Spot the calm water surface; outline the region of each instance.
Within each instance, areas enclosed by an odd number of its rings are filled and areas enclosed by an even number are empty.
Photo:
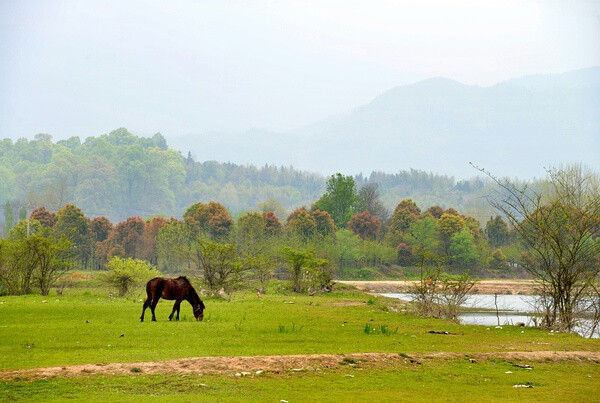
[[[462,306],[475,309],[490,309],[494,311],[471,312],[459,313],[459,321],[464,324],[470,324],[490,326],[503,325],[513,325],[519,322],[523,323],[527,326],[534,326],[534,307],[535,303],[539,297],[528,295],[497,295],[496,301],[493,294],[480,294],[476,295],[470,295]],[[413,295],[406,293],[382,293],[383,296],[405,300],[409,301],[413,299]],[[574,328],[578,333],[582,334],[581,328]],[[596,338],[600,337],[599,331],[592,337]],[[496,305],[499,312],[496,315]]]

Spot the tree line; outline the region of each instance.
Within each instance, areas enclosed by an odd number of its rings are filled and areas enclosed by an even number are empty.
[[[336,174],[328,178],[324,193],[310,205],[297,208],[281,221],[282,206],[274,201],[261,204],[261,210],[243,213],[234,219],[224,205],[218,202],[197,202],[188,206],[180,219],[155,216],[144,219],[136,215],[114,225],[106,216],[89,219],[79,207],[69,204],[54,212],[41,206],[8,230],[8,237],[0,240],[0,294],[18,294],[30,292],[36,287],[45,295],[63,271],[70,268],[89,269],[110,269],[108,279],[125,293],[132,278],[160,273],[189,274],[199,279],[208,293],[229,295],[240,288],[254,288],[265,293],[268,282],[276,275],[286,275],[293,291],[313,293],[331,289],[336,269],[358,270],[366,266],[389,267],[396,266],[417,268],[421,275],[423,301],[427,302],[431,284],[448,278],[445,272],[463,279],[458,283],[471,286],[470,274],[512,277],[525,273],[537,280],[544,326],[571,331],[585,316],[595,328],[600,324],[600,181],[596,174],[576,165],[550,170],[546,185],[541,190],[491,176],[498,186],[488,201],[501,214],[490,217],[483,229],[477,219],[451,208],[432,206],[423,210],[411,199],[401,200],[391,212],[384,206],[376,183],[366,183],[359,187],[353,177]]]
[[[500,272],[508,271],[510,258],[515,253],[511,248],[511,235],[506,224],[499,216],[490,219],[483,230],[476,219],[462,214],[452,208],[445,210],[437,205],[423,211],[410,199],[402,200],[391,213],[384,207],[376,184],[368,183],[358,187],[353,177],[336,174],[327,180],[325,193],[310,205],[295,209],[284,221],[280,219],[283,209],[276,201],[261,204],[261,210],[243,213],[235,221],[224,205],[216,201],[192,203],[180,218],[155,216],[144,219],[136,215],[114,224],[105,216],[90,218],[77,206],[69,204],[54,212],[44,207],[36,208],[27,218],[22,217],[14,227],[7,227],[8,238],[2,241],[4,257],[14,256],[14,262],[25,261],[17,257],[20,244],[39,238],[61,245],[62,249],[56,253],[57,258],[68,252],[68,259],[56,260],[81,269],[105,269],[113,258],[145,260],[163,273],[202,273],[205,284],[213,292],[232,292],[251,277],[258,288],[263,290],[278,268],[287,267],[296,291],[328,288],[336,269],[370,266],[416,266],[426,256],[434,256],[451,270],[481,271],[490,269]],[[14,293],[29,292],[29,287],[13,287],[9,280],[11,273],[3,262],[4,292]]]
[[[277,200],[283,208],[282,218],[301,205],[309,205],[323,193],[328,179],[320,175],[300,171],[290,167],[278,167],[270,165],[259,167],[212,161],[198,162],[188,152],[186,156],[168,147],[165,139],[159,132],[151,137],[139,137],[122,128],[97,137],[88,137],[82,141],[78,136],[53,142],[51,135],[39,134],[32,140],[21,138],[15,141],[8,139],[0,140],[0,200],[4,207],[4,214],[0,215],[0,222],[12,225],[38,207],[43,206],[52,211],[57,211],[68,203],[78,206],[89,217],[105,216],[115,222],[134,216],[147,217],[153,215],[181,216],[188,206],[197,201],[208,202],[219,199],[234,216],[260,208],[259,204]],[[454,178],[410,169],[393,174],[374,172],[367,176],[357,175],[353,178],[359,187],[369,183],[378,183],[381,201],[386,208],[393,209],[402,198],[410,198],[423,207],[438,205],[455,208],[483,221],[491,210],[481,197],[489,187],[490,182],[477,179],[456,182]]]

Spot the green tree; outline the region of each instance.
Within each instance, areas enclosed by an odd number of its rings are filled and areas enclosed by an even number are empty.
[[[317,228],[317,224],[313,216],[309,214],[305,207],[301,207],[290,214],[287,220],[287,227],[292,233],[300,238],[303,242],[307,242],[313,238],[316,232]]]
[[[75,258],[81,263],[83,267],[87,267],[91,254],[92,249],[91,242],[91,238],[89,232],[89,222],[81,210],[81,209],[71,204],[67,204],[66,206],[57,211],[56,215],[57,221],[53,228],[53,232],[57,238],[64,236],[72,243],[76,251]]]
[[[33,286],[37,286],[43,295],[47,295],[51,287],[63,271],[70,266],[71,243],[64,238],[57,239],[51,236],[48,230],[42,226],[36,221],[38,230],[27,237],[22,225],[18,225],[11,230],[13,236],[7,240],[0,240],[0,293],[19,294],[25,294],[31,292]],[[19,231],[19,235],[15,235],[14,230]],[[21,224],[27,220],[21,220]]]
[[[437,226],[445,253],[448,255],[450,254],[449,248],[450,246],[452,236],[466,228],[465,222],[460,216],[448,213],[444,213],[437,222]]]
[[[281,252],[281,256],[290,266],[289,272],[292,284],[292,290],[295,292],[302,292],[304,288],[303,285],[303,280],[312,270],[313,274],[321,284],[327,283],[327,275],[321,271],[330,263],[325,259],[321,259],[317,258],[312,250],[299,250],[288,247],[284,247]]]
[[[347,176],[337,173],[329,178],[327,182],[327,188],[326,192],[315,204],[315,209],[326,211],[330,214],[334,221],[335,225],[339,228],[345,228],[347,223],[354,213],[354,209],[358,200],[355,181],[351,176]]]
[[[340,266],[353,265],[364,259],[363,252],[361,248],[361,238],[348,229],[341,229],[336,232],[336,241],[339,263]]]
[[[452,235],[449,247],[449,250],[451,262],[454,266],[465,269],[469,269],[476,263],[477,259],[474,242],[474,235],[466,228]]]
[[[404,199],[396,207],[392,216],[388,236],[387,234],[388,243],[392,246],[396,247],[401,242],[403,238],[408,232],[410,225],[418,219],[420,215],[420,210],[416,203],[409,199]]]
[[[112,257],[106,265],[108,272],[101,275],[100,279],[111,286],[116,287],[120,296],[124,296],[131,292],[136,287],[155,277],[160,276],[160,272],[152,265],[148,262],[143,260],[130,258]]]
[[[509,231],[507,223],[498,215],[494,216],[496,217],[491,218],[486,224],[485,232],[487,239],[489,243],[492,248],[498,248],[502,246],[507,245],[509,241]]]
[[[222,289],[229,297],[235,291],[242,288],[246,279],[244,275],[247,268],[243,267],[241,260],[236,256],[236,247],[232,244],[224,244],[202,239],[198,239],[193,247],[192,260],[196,271],[201,278],[204,284],[213,295],[218,296]]]
[[[38,220],[32,219],[25,219],[19,221],[9,232],[7,238],[10,240],[21,240],[26,239],[30,235],[36,234],[42,232],[44,228]]]
[[[508,269],[508,264],[506,255],[504,254],[502,250],[498,248],[493,251],[490,259],[489,260],[489,267],[493,270],[504,271]]]
[[[171,219],[168,224],[160,228],[156,238],[156,246],[158,257],[159,267],[161,271],[172,273],[177,273],[183,271],[182,269],[188,267],[191,252],[192,236],[188,227],[183,221]]]
[[[5,234],[7,235],[9,231],[12,227],[14,223],[14,220],[12,207],[9,201],[7,200],[4,206],[5,227],[4,230]]]
[[[265,213],[270,212],[274,213],[276,217],[284,217],[287,215],[285,207],[277,200],[272,198],[258,204],[257,209],[261,212]]]
[[[33,281],[39,288],[41,295],[48,295],[51,287],[63,273],[71,267],[72,263],[71,255],[73,251],[71,242],[64,237],[56,239],[46,234],[37,233],[26,239],[26,247],[30,249],[30,255],[36,263],[36,267],[33,273]]]

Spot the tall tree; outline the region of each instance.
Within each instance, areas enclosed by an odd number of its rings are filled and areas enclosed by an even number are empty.
[[[486,223],[485,233],[489,243],[492,248],[497,248],[504,245],[508,244],[509,240],[509,231],[507,223],[503,220],[501,216],[497,215],[491,219]]]
[[[6,236],[14,224],[14,219],[12,207],[10,201],[7,200],[4,206],[5,227],[4,230]]]
[[[409,199],[404,199],[399,203],[395,209],[391,220],[391,224],[390,231],[397,233],[402,234],[406,233],[412,223],[418,219],[421,212],[419,207],[416,204],[416,203]]]
[[[485,171],[498,185],[497,193],[488,198],[492,206],[510,222],[526,248],[528,259],[526,267],[540,284],[544,306],[544,322],[547,326],[571,331],[576,323],[578,314],[591,294],[598,299],[598,295],[593,287],[600,279],[600,179],[597,174],[578,165],[572,165],[548,170],[547,186],[539,190],[513,183],[507,179],[503,180],[497,178]]]
[[[75,257],[85,268],[88,265],[92,250],[91,238],[89,232],[89,222],[87,218],[80,209],[72,204],[68,204],[56,212],[57,221],[53,228],[53,232],[57,238],[63,236],[72,243],[76,250]]]
[[[444,250],[448,256],[450,252],[449,249],[451,241],[452,236],[467,227],[466,226],[464,220],[458,215],[444,213],[438,221],[437,219],[437,226],[440,236]]]
[[[377,183],[367,183],[360,187],[357,197],[357,202],[355,210],[357,212],[362,212],[367,211],[371,215],[378,219],[380,222],[385,223],[389,218],[389,212],[381,200],[380,193],[378,189],[379,187]]]
[[[313,216],[309,214],[305,207],[302,207],[292,212],[288,217],[286,227],[295,235],[299,237],[302,241],[306,242],[314,237],[317,228],[317,224]]]
[[[318,209],[326,211],[330,214],[338,228],[345,228],[348,221],[354,213],[357,200],[356,184],[354,180],[351,176],[347,176],[337,173],[329,178],[327,182],[327,188],[326,192],[315,204],[313,210]]]

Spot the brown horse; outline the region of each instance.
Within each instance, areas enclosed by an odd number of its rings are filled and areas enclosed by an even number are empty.
[[[203,319],[203,313],[205,306],[203,302],[200,298],[188,279],[184,275],[177,278],[166,278],[158,277],[148,281],[146,287],[147,297],[144,303],[142,314],[140,319],[143,323],[145,310],[150,306],[152,313],[152,321],[156,321],[155,312],[155,308],[158,302],[161,297],[167,300],[176,300],[168,320],[172,320],[174,314],[177,312],[176,320],[179,320],[180,304],[182,300],[186,300],[192,305],[195,318],[200,321]]]

